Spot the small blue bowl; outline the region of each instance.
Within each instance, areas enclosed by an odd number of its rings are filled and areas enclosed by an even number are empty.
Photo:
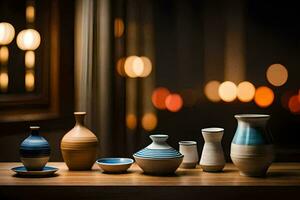
[[[129,167],[134,163],[134,160],[129,158],[100,158],[102,159],[98,159],[96,162],[98,165],[104,172],[109,173],[122,173],[126,172]]]

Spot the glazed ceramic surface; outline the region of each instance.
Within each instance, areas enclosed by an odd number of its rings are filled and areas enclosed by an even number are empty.
[[[153,142],[150,145],[143,149],[139,151],[133,155],[135,159],[137,164],[142,168],[145,173],[152,174],[159,174],[157,175],[169,174],[174,173],[181,163],[183,158],[183,156],[181,153],[174,149],[166,143],[167,138],[168,140],[168,135],[160,134],[156,134],[158,135],[151,135],[150,137]]]
[[[19,175],[28,176],[49,176],[54,174],[58,169],[58,168],[47,166],[45,166],[42,170],[36,171],[29,171],[23,166],[18,166],[20,167],[15,167],[11,169],[11,170],[15,172]]]
[[[134,161],[133,159],[127,158],[100,158],[102,159],[98,159],[96,162],[101,169],[105,172],[110,173],[122,173],[126,172],[129,167],[131,166]]]
[[[225,165],[225,161],[223,149],[221,144],[222,136],[223,138],[224,129],[222,128],[204,128],[206,129],[202,129],[202,134],[205,142],[204,145],[200,161],[200,165],[203,170],[207,172],[211,172],[222,171]]]
[[[61,149],[64,161],[70,170],[90,170],[95,162],[97,154],[97,150],[98,140],[96,136],[88,129],[84,126],[83,122],[86,114],[85,112],[74,112],[76,123],[73,129],[70,130],[63,138],[61,142]]]
[[[266,173],[274,158],[274,153],[271,136],[269,134],[266,130],[266,126],[267,122],[270,117],[269,115],[255,114],[246,114],[242,115],[235,115],[236,120],[237,118],[238,124],[237,129],[231,145],[231,158],[234,164],[238,167],[241,175],[250,176],[264,176]]]
[[[43,137],[39,135],[39,128],[41,127],[36,126],[32,126],[30,127],[31,131],[30,136],[28,137],[21,143],[20,148],[20,158],[22,162],[27,169],[31,171],[36,170],[42,170],[48,161],[49,160],[50,152],[50,146],[48,142]]]
[[[195,168],[199,160],[198,152],[197,147],[197,142],[195,141],[180,141],[179,144],[179,151],[184,157],[181,165],[179,166],[182,168]]]

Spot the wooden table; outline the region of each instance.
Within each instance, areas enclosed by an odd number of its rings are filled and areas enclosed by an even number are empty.
[[[296,199],[300,199],[300,163],[274,163],[271,167],[267,177],[261,178],[252,178],[240,176],[236,168],[231,164],[227,164],[223,173],[204,173],[199,167],[196,169],[178,169],[176,175],[172,176],[162,177],[144,175],[137,165],[132,166],[127,174],[103,174],[95,164],[93,171],[68,171],[64,163],[48,163],[49,166],[54,166],[60,169],[55,177],[41,178],[26,178],[16,177],[10,169],[15,166],[22,165],[19,163],[0,163],[0,199],[86,199],[140,199],[144,200],[149,199],[216,199],[271,199],[283,199],[293,195],[297,195]]]

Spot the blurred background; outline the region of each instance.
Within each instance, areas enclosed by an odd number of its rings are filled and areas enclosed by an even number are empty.
[[[86,125],[100,138],[99,156],[129,156],[150,143],[149,134],[161,132],[169,135],[169,144],[178,150],[178,142],[182,140],[194,140],[198,142],[199,154],[204,142],[201,133],[201,128],[214,127],[223,127],[225,131],[222,143],[228,162],[229,160],[230,144],[237,125],[234,115],[244,113],[262,113],[271,115],[268,125],[276,146],[276,161],[300,161],[300,83],[299,78],[300,26],[297,20],[299,16],[296,3],[292,1],[288,1],[230,0],[225,1],[211,0],[166,0],[162,1],[156,0],[76,0],[51,1],[17,0],[0,0],[0,161],[19,161],[18,149],[21,142],[29,134],[29,125],[41,125],[41,134],[48,139],[52,148],[51,161],[62,161],[59,147],[61,137],[74,126],[73,111],[87,111]]]

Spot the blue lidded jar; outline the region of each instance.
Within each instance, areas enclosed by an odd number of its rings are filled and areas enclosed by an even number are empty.
[[[24,166],[25,166],[28,171],[36,171],[43,170],[49,159],[50,155],[50,146],[46,139],[43,137],[39,135],[39,131],[40,127],[38,126],[30,126],[31,131],[30,136],[29,136],[21,143],[20,148],[20,158]]]

